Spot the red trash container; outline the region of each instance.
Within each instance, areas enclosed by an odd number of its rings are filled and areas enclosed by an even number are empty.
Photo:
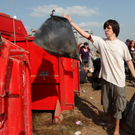
[[[29,54],[28,52],[13,44],[6,40],[3,40],[6,42],[0,45],[0,64],[1,62],[0,71],[0,135],[31,135],[32,133],[32,120],[31,103],[31,99],[30,78],[30,68],[28,62]]]
[[[79,70],[78,61],[68,58],[60,57],[56,57],[47,53],[47,52],[38,46],[33,43],[34,39],[34,37],[30,36],[27,35],[26,29],[25,29],[21,20],[14,19],[15,23],[15,35],[14,37],[13,20],[10,16],[6,15],[0,14],[0,19],[3,20],[1,25],[0,26],[0,30],[3,36],[4,37],[10,41],[15,43],[22,48],[30,52],[31,77],[31,81],[32,101],[32,109],[35,110],[51,110],[55,111],[54,121],[57,122],[59,121],[59,117],[62,111],[74,109],[74,97],[76,92],[78,96],[80,91],[79,74]],[[5,23],[7,23],[6,27]]]

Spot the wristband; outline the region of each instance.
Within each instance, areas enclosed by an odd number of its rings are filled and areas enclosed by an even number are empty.
[[[91,40],[91,35],[89,35],[89,37],[87,39]]]

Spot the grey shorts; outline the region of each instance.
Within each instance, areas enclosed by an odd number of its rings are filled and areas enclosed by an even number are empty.
[[[126,97],[127,94],[125,90],[125,87],[119,87],[103,79],[102,81],[101,90],[101,103],[103,106],[104,112],[108,114],[114,113],[114,117],[117,121],[118,120],[122,118],[122,113],[126,107],[127,102]]]

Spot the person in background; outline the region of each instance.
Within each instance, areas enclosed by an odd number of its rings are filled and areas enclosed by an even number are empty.
[[[74,29],[80,34],[87,39],[90,40],[99,52],[101,56],[101,67],[99,77],[102,77],[101,92],[101,102],[103,106],[104,112],[111,115],[110,116],[111,120],[109,124],[105,125],[104,128],[105,130],[109,130],[115,127],[114,134],[112,135],[119,135],[120,123],[120,119],[122,119],[122,113],[126,107],[126,101],[125,80],[124,60],[125,60],[131,72],[133,77],[135,77],[135,72],[133,64],[131,60],[132,59],[127,47],[126,44],[118,39],[117,38],[119,34],[120,29],[119,25],[117,21],[111,19],[106,21],[103,26],[105,33],[105,34],[107,38],[104,39],[100,37],[91,35],[90,34],[86,32],[74,23],[71,18],[70,15],[66,16],[63,13],[62,16],[68,19]]]
[[[129,49],[130,55],[132,51],[135,51],[135,43],[132,39],[129,43],[129,47],[128,47]]]
[[[135,44],[133,40],[131,40],[128,47],[129,49],[129,51],[131,55],[133,64],[134,64],[134,68],[135,66],[135,60],[133,56],[135,54],[133,54],[135,50],[134,46],[135,48]],[[132,76],[131,72],[129,70],[129,80],[132,82],[134,78]]]
[[[80,56],[79,54],[80,58],[80,61],[82,65],[83,63],[83,67],[84,69],[86,74],[86,78],[87,82],[89,82],[88,79],[88,74],[89,60],[89,54],[90,52],[93,57],[91,58],[94,59],[94,54],[93,53],[88,46],[88,44],[89,43],[85,42],[83,47],[80,48],[80,53],[79,51]]]
[[[128,47],[129,47],[130,41],[131,40],[127,39],[126,42],[125,42]]]
[[[125,72],[130,73],[128,66],[125,60],[124,61]],[[127,46],[129,50],[130,39],[127,39],[125,43]],[[130,78],[130,77],[129,76],[129,78]]]

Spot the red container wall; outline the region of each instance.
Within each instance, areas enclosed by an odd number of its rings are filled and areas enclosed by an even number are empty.
[[[0,124],[1,126],[0,131],[0,135],[28,135],[32,134],[32,123],[31,104],[31,99],[30,80],[30,73],[28,65],[27,66],[24,62],[24,58],[23,54],[21,55],[11,56],[10,54],[9,58],[8,67],[6,73],[8,73],[4,75],[6,75],[5,85],[6,84],[4,89],[5,95],[3,98],[4,100],[4,104],[2,104],[4,107],[4,113],[2,114],[0,114]],[[11,45],[7,44],[3,47],[2,51],[3,51]],[[4,122],[2,125],[1,123],[4,121]],[[3,59],[5,58],[7,57],[3,57]],[[1,68],[3,67],[5,66],[1,66]],[[0,56],[1,58],[1,54]]]
[[[73,60],[73,83],[74,87],[73,85],[74,91],[74,92],[78,97],[80,94],[80,82],[79,84],[80,80],[79,69],[79,61],[75,60]]]
[[[31,73],[32,93],[32,109],[35,110],[54,110],[56,105],[57,100],[60,100],[60,102],[62,110],[69,110],[74,108],[74,90],[79,90],[79,78],[77,78],[79,75],[79,71],[77,61],[69,58],[59,57],[59,58],[49,54],[44,50],[33,43],[34,38],[33,40],[31,37],[28,41],[28,43],[24,40],[21,42],[16,42],[17,45],[25,48],[27,43],[27,46],[28,50],[30,53],[30,57],[31,69]]]
[[[60,102],[62,106],[62,110],[70,110],[74,108],[74,97],[73,82],[73,70],[72,63],[72,59],[66,58],[61,58],[60,62],[61,68],[60,66],[61,76],[60,74],[61,79],[61,83],[60,86],[61,84],[60,94],[61,94],[60,98]]]
[[[59,82],[60,84],[59,77],[59,58],[56,57],[47,53],[46,51],[36,45],[31,41],[29,41],[30,60],[31,65],[32,69],[31,70],[31,75],[32,93],[32,109],[35,110],[55,110],[55,108],[57,100],[59,100]]]
[[[9,82],[9,84],[6,88],[9,93],[5,100],[6,112],[5,110],[6,115],[5,128],[5,135],[9,135],[10,134],[14,135],[25,134],[27,135],[32,134],[32,130],[31,111],[31,98],[29,84],[29,74],[28,70],[24,64],[22,63],[24,62],[13,58],[10,58],[9,65],[8,75],[7,82]]]
[[[14,38],[14,33],[13,22],[13,18],[12,18],[8,15],[1,13],[0,14],[0,21],[1,19],[0,24],[0,28],[1,34],[2,34],[4,38],[9,39],[10,38]],[[15,29],[16,38],[17,37],[21,37],[19,36],[23,37],[21,36],[27,36],[27,32],[21,20],[14,19]]]

